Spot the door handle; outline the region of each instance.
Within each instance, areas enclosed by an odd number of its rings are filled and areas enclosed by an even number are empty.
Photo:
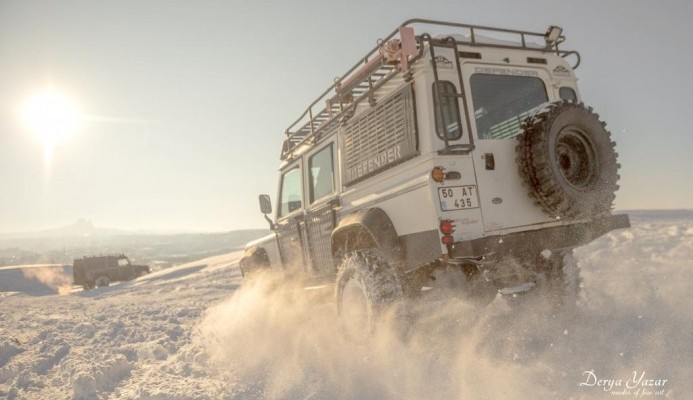
[[[485,169],[488,170],[495,170],[495,161],[494,154],[492,153],[486,153],[484,154],[485,164]]]

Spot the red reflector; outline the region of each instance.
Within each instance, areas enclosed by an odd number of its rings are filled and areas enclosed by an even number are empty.
[[[454,238],[451,236],[444,236],[441,238],[441,242],[445,245],[450,245],[454,244]]]
[[[454,225],[452,220],[441,220],[440,225],[440,231],[445,235],[451,235],[454,231],[454,229],[455,225]]]

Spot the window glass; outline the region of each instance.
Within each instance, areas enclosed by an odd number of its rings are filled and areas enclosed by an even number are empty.
[[[309,159],[310,179],[311,190],[310,197],[311,204],[312,202],[334,192],[334,173],[332,149],[332,143],[330,145],[321,150]]]
[[[122,259],[118,259],[118,265],[121,267],[129,266],[130,265],[128,260],[126,259],[120,258]]]
[[[562,100],[569,100],[567,101],[577,102],[577,96],[575,92],[572,88],[568,87],[561,87],[559,91],[559,95]]]
[[[285,173],[282,178],[280,201],[280,216],[286,215],[302,207],[302,187],[300,169],[297,165],[295,167]]]
[[[474,111],[478,137],[482,139],[500,139],[513,138],[519,134],[521,122],[537,107],[549,101],[543,81],[539,77],[525,76],[499,75],[485,74],[474,74],[470,79],[470,84],[474,106]]]
[[[439,137],[451,140],[455,140],[460,138],[462,134],[457,93],[456,89],[453,83],[449,81],[441,81],[433,84],[433,91],[436,119],[436,130]]]

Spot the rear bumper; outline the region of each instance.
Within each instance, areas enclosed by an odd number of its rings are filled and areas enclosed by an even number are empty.
[[[608,232],[615,229],[630,228],[629,216],[625,214],[619,214],[583,223],[552,227],[503,235],[495,235],[464,242],[458,242],[450,247],[449,254],[451,258],[481,257],[490,255],[501,258],[519,258],[527,256],[534,256],[546,249],[553,250],[564,248],[572,248],[586,244]]]

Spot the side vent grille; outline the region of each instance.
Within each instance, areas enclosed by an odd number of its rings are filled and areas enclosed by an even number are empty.
[[[349,185],[379,173],[418,154],[416,135],[415,112],[412,86],[408,87],[389,98],[381,101],[376,107],[349,121],[344,128],[344,145],[345,157],[344,180],[345,184]]]

